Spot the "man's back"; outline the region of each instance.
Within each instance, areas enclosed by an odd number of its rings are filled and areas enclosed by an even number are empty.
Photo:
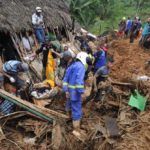
[[[3,65],[3,71],[7,73],[13,74],[17,74],[19,71],[18,65],[22,62],[15,60],[11,60],[7,62]]]

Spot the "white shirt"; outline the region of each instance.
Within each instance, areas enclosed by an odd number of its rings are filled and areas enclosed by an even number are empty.
[[[33,46],[34,46],[34,41],[32,37],[30,35],[29,37],[30,45]]]
[[[27,38],[23,37],[22,40],[23,45],[26,50],[29,51],[31,50],[31,47],[29,42]]]
[[[70,51],[72,55],[73,58],[75,58],[76,54],[69,48],[68,47],[68,51]]]
[[[42,15],[38,16],[35,12],[32,16],[32,23],[34,26],[35,27],[43,27],[44,25],[43,16]],[[42,22],[43,22],[43,24],[39,23]]]

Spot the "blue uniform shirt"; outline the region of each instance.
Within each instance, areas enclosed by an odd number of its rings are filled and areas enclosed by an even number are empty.
[[[67,68],[63,81],[63,90],[66,92],[72,93],[70,92],[75,92],[79,94],[85,93],[84,92],[84,81],[85,71],[86,71],[85,67],[80,61],[76,61]]]

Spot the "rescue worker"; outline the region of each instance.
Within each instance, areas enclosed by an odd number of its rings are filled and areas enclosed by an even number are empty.
[[[55,85],[55,62],[54,58],[56,58],[56,55],[52,53],[52,50],[53,48],[48,38],[47,37],[45,41],[37,51],[36,49],[36,55],[40,54],[38,53],[43,53],[43,57],[42,61],[43,65],[43,78],[44,82],[48,83],[51,87],[54,87]]]
[[[44,22],[43,18],[42,11],[41,7],[36,7],[36,11],[32,16],[32,22],[35,33],[37,39],[40,44],[44,42],[45,40],[45,35],[44,26]]]
[[[18,90],[20,90],[24,84],[25,82],[17,76],[19,75],[18,74],[22,72],[26,72],[30,69],[29,68],[28,64],[20,62],[20,61],[15,60],[11,60],[9,61],[4,63],[3,65],[2,74],[3,74],[5,78],[4,77],[5,87],[4,85],[5,89],[5,90],[14,95],[17,95]],[[11,102],[7,100],[4,100],[2,104],[0,106],[0,111],[5,114],[8,114],[14,111],[14,109],[15,105]]]
[[[78,134],[79,136],[81,135],[80,128],[80,123],[82,116],[82,95],[84,92],[84,79],[85,73],[87,69],[88,65],[87,62],[88,54],[85,52],[79,52],[76,57],[76,61],[69,66],[66,71],[63,81],[63,89],[66,94],[67,101],[66,104],[66,109],[68,112],[71,108],[71,114],[73,122],[73,129],[74,127],[73,133],[74,135]]]

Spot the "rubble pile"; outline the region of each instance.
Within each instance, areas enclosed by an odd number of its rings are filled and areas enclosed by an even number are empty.
[[[88,149],[97,150],[128,150],[126,149],[135,150],[149,150],[150,142],[150,115],[149,111],[150,107],[149,98],[149,93],[150,85],[149,81],[141,81],[137,80],[137,77],[145,75],[150,77],[150,70],[145,68],[146,63],[150,57],[150,53],[144,51],[138,47],[138,41],[132,44],[129,44],[129,40],[123,40],[118,40],[113,42],[108,55],[112,56],[114,60],[111,76],[112,82],[107,86],[110,86],[112,90],[103,97],[103,99],[96,102],[94,100],[90,101],[85,105],[83,107],[83,116],[81,128],[86,132],[86,136],[81,139],[77,139],[72,133],[72,124],[71,120],[62,117],[54,118],[52,122],[49,123],[34,115],[23,111],[9,115],[0,117],[1,128],[0,129],[0,149],[7,150],[15,149],[24,150],[46,150],[50,149],[75,150],[90,150]],[[136,88],[139,92],[139,93],[147,99],[145,110],[141,112],[135,108],[128,105],[131,94]],[[59,93],[46,107],[52,110],[56,111],[65,115],[65,98]],[[92,87],[87,87],[84,97],[89,95],[90,89]]]

